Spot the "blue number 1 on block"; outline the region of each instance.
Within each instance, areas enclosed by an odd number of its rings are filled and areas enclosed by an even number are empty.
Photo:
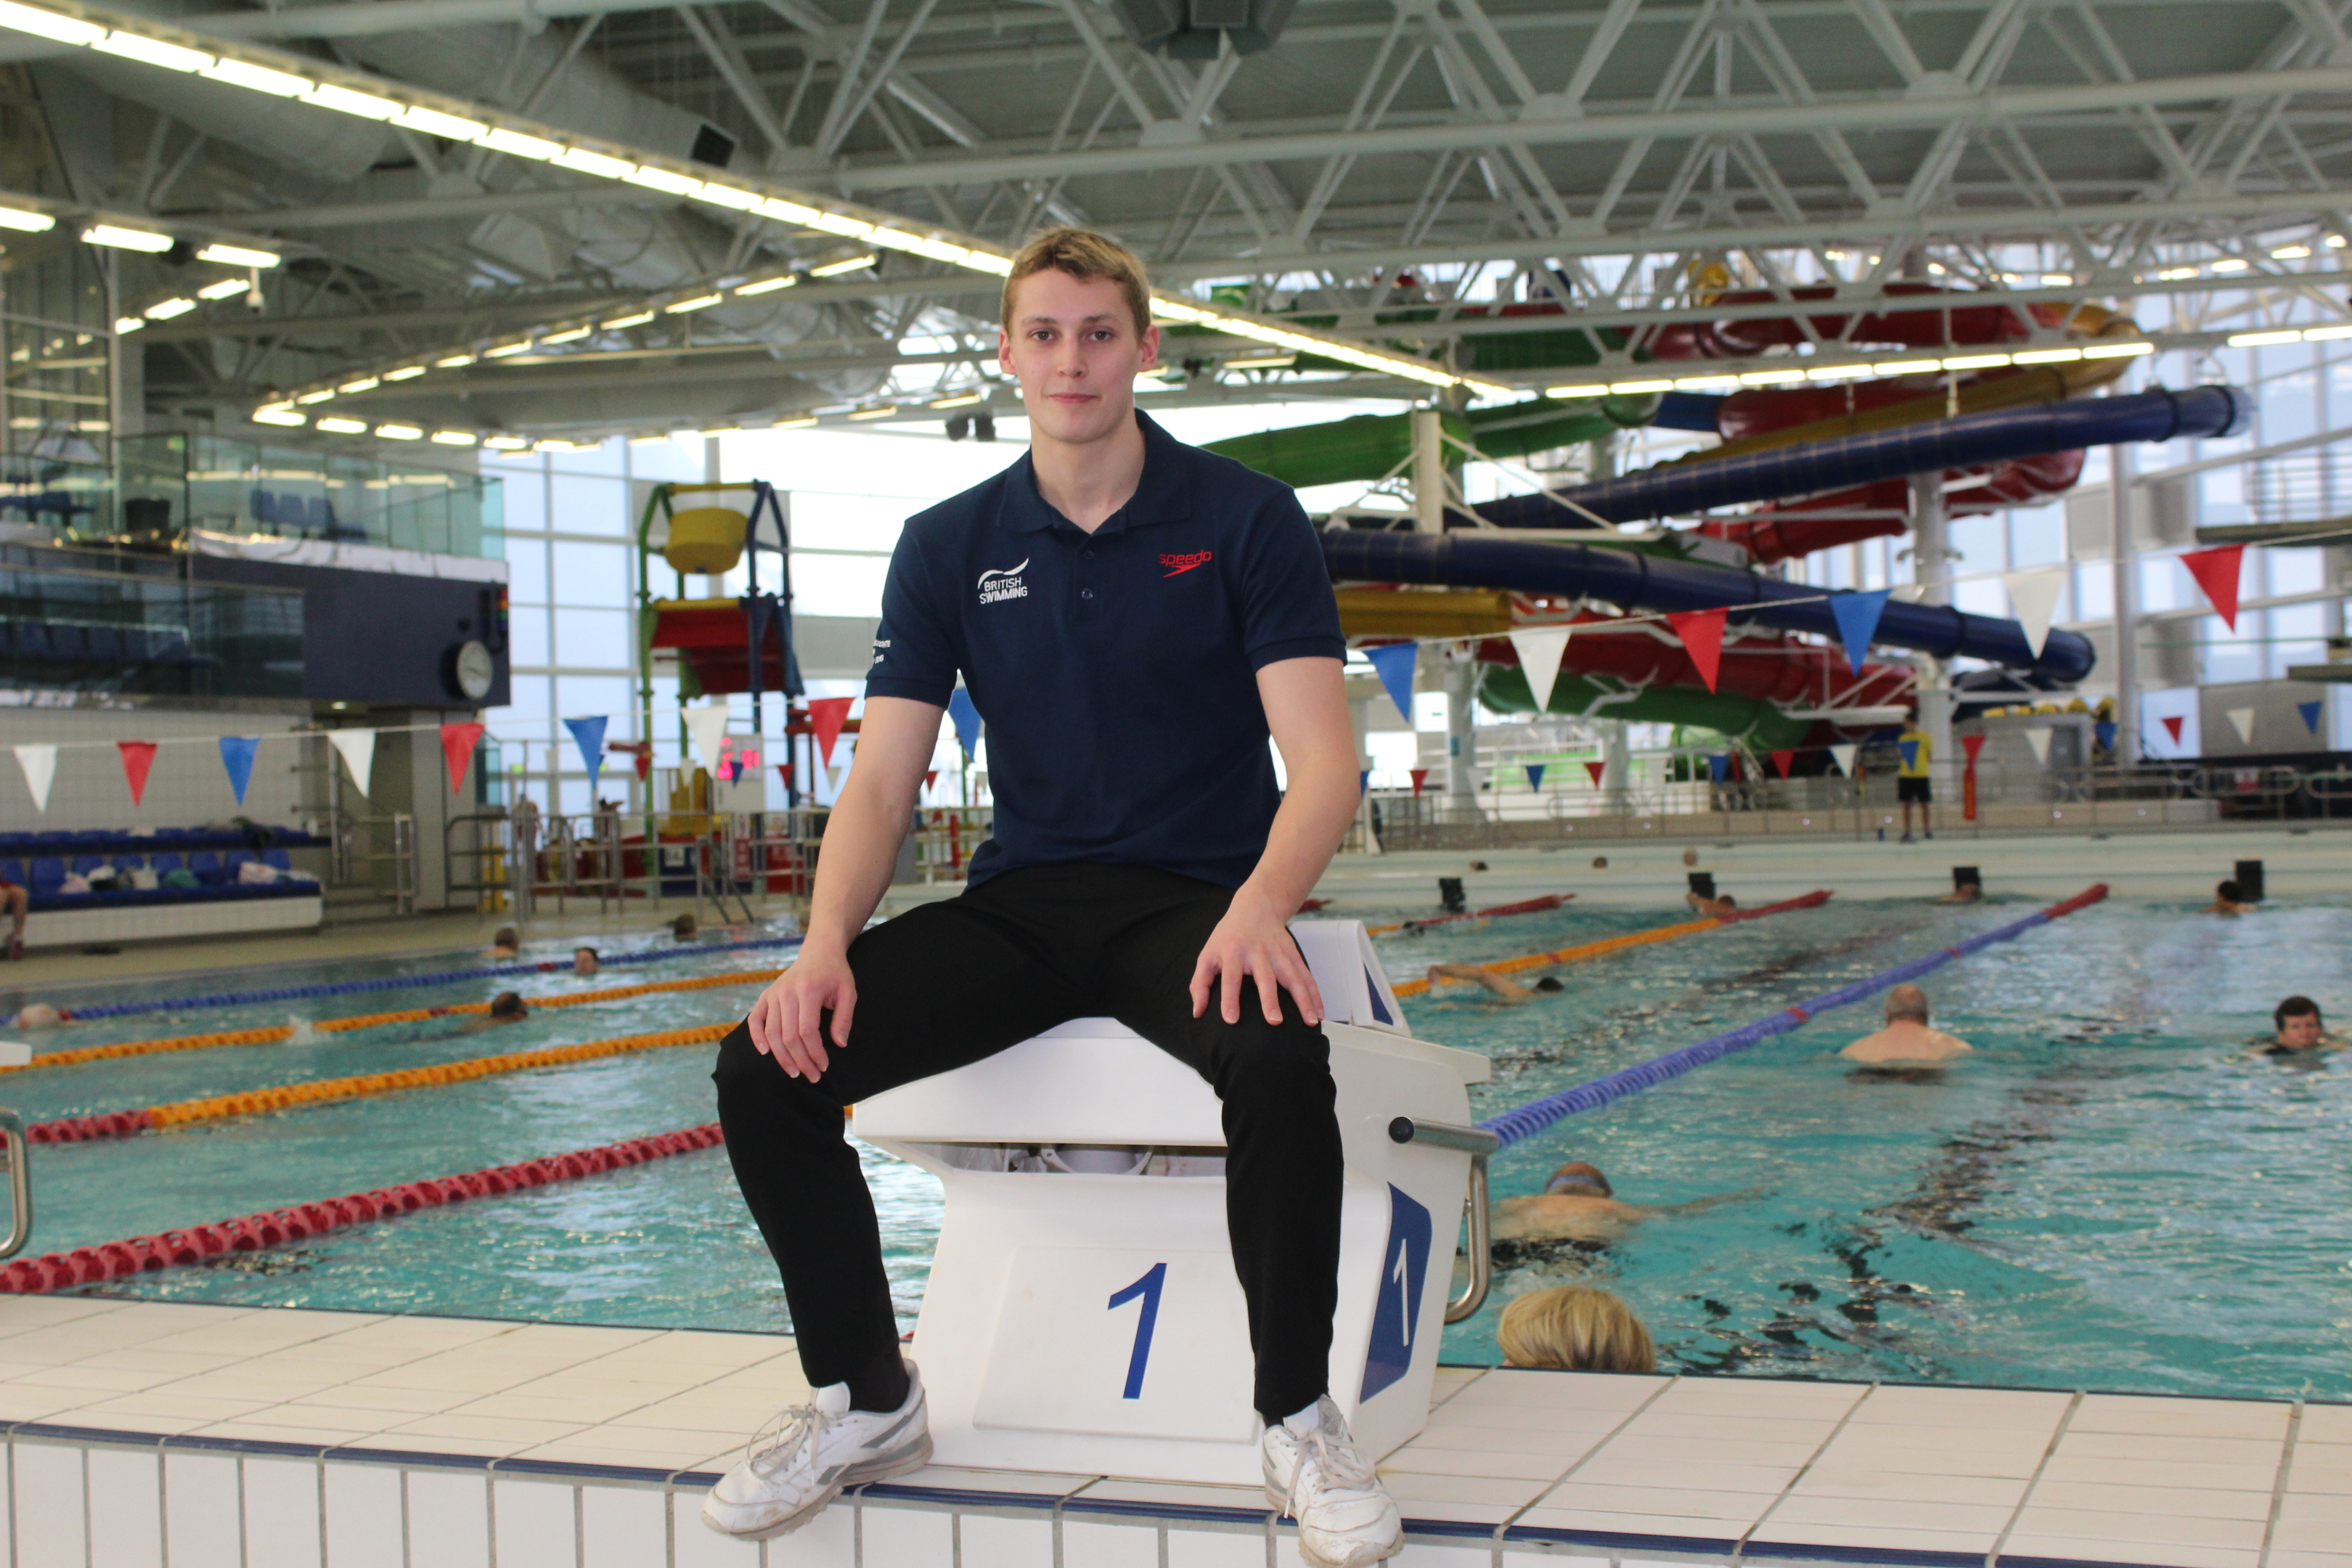
[[[1140,1297],[1141,1305],[1122,1398],[1131,1400],[1140,1397],[1167,1270],[1167,1264],[1156,1263],[1137,1280],[1110,1296],[1107,1310],[1115,1310]]]

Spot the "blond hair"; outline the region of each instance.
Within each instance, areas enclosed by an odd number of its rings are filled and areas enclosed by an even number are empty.
[[[1497,1332],[1507,1364],[1522,1368],[1646,1373],[1655,1371],[1655,1352],[1649,1331],[1623,1301],[1608,1291],[1583,1286],[1562,1286],[1528,1293],[1511,1301],[1502,1311]]]
[[[1069,225],[1041,230],[1016,252],[1004,283],[1002,305],[1002,324],[1008,334],[1013,329],[1013,301],[1014,288],[1021,280],[1045,270],[1057,270],[1081,280],[1108,279],[1117,284],[1132,314],[1139,337],[1150,324],[1150,285],[1144,263],[1133,251],[1106,235]]]

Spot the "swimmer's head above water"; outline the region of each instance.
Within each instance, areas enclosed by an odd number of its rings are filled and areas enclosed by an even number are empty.
[[[2325,1042],[2326,1035],[2322,1015],[2317,1004],[2308,997],[2297,994],[2284,999],[2273,1011],[2273,1021],[2276,1033],[2273,1049],[2282,1052],[2315,1049]]]
[[[1546,1195],[1595,1196],[1606,1198],[1613,1195],[1613,1189],[1601,1171],[1591,1163],[1578,1162],[1561,1164],[1548,1179],[1544,1190]]]

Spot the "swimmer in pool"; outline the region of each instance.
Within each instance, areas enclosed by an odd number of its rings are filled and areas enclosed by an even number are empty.
[[[1694,892],[1685,892],[1685,901],[1697,912],[1709,917],[1721,919],[1738,912],[1737,900],[1728,894],[1711,898]]]
[[[519,934],[514,927],[506,927],[499,930],[494,936],[492,943],[488,952],[488,956],[496,959],[513,959],[519,954]]]
[[[2225,879],[2217,885],[2214,901],[2201,912],[2229,917],[2239,916],[2250,912],[2252,906],[2243,901],[2242,888],[2234,880]]]
[[[1517,1005],[1531,1000],[1538,992],[1558,992],[1564,987],[1556,977],[1545,976],[1530,986],[1521,984],[1482,966],[1461,963],[1440,963],[1428,966],[1427,982],[1433,994],[1443,980],[1455,980],[1474,983],[1485,988],[1493,1001],[1507,1005]]]
[[[2273,1011],[2274,1035],[2270,1039],[2258,1041],[2258,1054],[2281,1057],[2314,1056],[2342,1047],[2343,1040],[2326,1032],[2319,1006],[2312,999],[2297,994],[2284,999]]]
[[[494,998],[487,1014],[470,1019],[446,1037],[454,1037],[523,1021],[529,1015],[528,1005],[517,992],[505,992]]]
[[[1924,993],[1918,986],[1904,983],[1888,991],[1885,1007],[1885,1026],[1848,1045],[1840,1054],[1843,1058],[1866,1064],[1905,1066],[1943,1061],[1972,1052],[1973,1047],[1957,1037],[1929,1027],[1929,1006]]]
[[[1654,1341],[1645,1327],[1622,1300],[1608,1291],[1583,1286],[1559,1286],[1517,1298],[1503,1310],[1497,1327],[1497,1340],[1507,1366],[1538,1369],[1653,1373],[1655,1369]]]
[[[585,977],[597,974],[601,967],[600,955],[595,948],[584,945],[575,948],[573,967],[575,974]]]
[[[1635,1205],[1614,1199],[1612,1184],[1596,1165],[1580,1162],[1561,1164],[1548,1180],[1543,1194],[1503,1199],[1492,1206],[1490,1235],[1495,1241],[1572,1241],[1603,1245],[1619,1240],[1643,1220],[1675,1214],[1694,1212],[1750,1194],[1742,1193],[1715,1194],[1675,1206]]]

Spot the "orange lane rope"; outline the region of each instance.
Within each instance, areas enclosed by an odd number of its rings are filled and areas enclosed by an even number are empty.
[[[33,1142],[68,1142],[127,1136],[195,1123],[336,1102],[415,1089],[448,1085],[539,1068],[561,1066],[650,1050],[717,1042],[736,1026],[731,1021],[668,1031],[473,1058],[429,1066],[281,1086],[119,1111],[35,1123],[26,1130]]]
[[[1828,890],[1817,890],[1801,897],[1727,916],[1682,922],[1557,950],[1498,960],[1477,966],[1490,972],[1504,974],[1573,963],[1712,930],[1721,926],[1796,910],[1818,907],[1832,896]],[[1421,994],[1430,990],[1426,978],[1403,981],[1391,986],[1399,997]]]
[[[295,1037],[297,1026],[282,1025],[78,1048],[39,1054],[29,1063],[0,1067],[2,1073],[162,1053],[214,1047],[276,1044]],[[528,998],[531,1009],[572,1006],[655,994],[771,982],[784,972],[779,969],[738,972]],[[317,1033],[337,1033],[397,1023],[425,1021],[442,1016],[488,1014],[490,1003],[476,1002],[364,1015],[310,1023],[307,1027]]]

